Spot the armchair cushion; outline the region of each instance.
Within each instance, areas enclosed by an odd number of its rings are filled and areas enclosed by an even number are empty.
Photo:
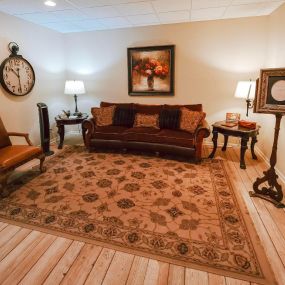
[[[26,145],[14,145],[12,146],[8,146],[0,149],[0,169],[3,170],[10,169],[8,168],[13,167],[18,164],[22,164],[23,161],[32,159],[33,156],[41,155],[42,151],[43,150],[39,147],[32,146]]]

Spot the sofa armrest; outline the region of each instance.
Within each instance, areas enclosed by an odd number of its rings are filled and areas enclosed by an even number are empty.
[[[27,133],[10,132],[9,132],[8,131],[8,136],[11,136],[24,137],[28,145],[32,146],[32,143],[29,138],[29,134]]]
[[[207,121],[205,119],[198,127],[195,132],[195,139],[199,138],[197,137],[206,138],[210,136],[210,127]]]
[[[83,136],[84,142],[86,147],[89,148],[90,144],[90,140],[94,132],[96,127],[95,122],[93,118],[91,118],[84,120],[82,123]]]

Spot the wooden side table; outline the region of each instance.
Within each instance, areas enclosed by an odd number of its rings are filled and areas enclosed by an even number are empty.
[[[215,154],[217,147],[218,133],[220,133],[224,135],[224,144],[222,148],[222,151],[226,151],[229,136],[239,137],[241,138],[240,161],[240,168],[245,169],[246,169],[246,166],[244,158],[245,157],[245,153],[248,147],[247,146],[250,137],[251,139],[251,149],[252,159],[257,159],[257,155],[256,157],[254,150],[254,147],[257,141],[257,136],[259,133],[260,126],[257,126],[256,129],[249,129],[237,126],[233,127],[222,126],[226,122],[224,121],[219,121],[221,122],[217,122],[212,125],[213,129],[213,137],[212,142],[213,140],[214,147],[210,155],[209,154],[209,158],[213,158]]]
[[[81,124],[84,120],[88,118],[88,114],[84,114],[80,117],[72,118],[60,118],[59,116],[55,117],[56,125],[58,129],[58,133],[60,137],[60,141],[58,147],[58,149],[62,149],[64,140],[65,130],[65,125],[72,125]],[[84,134],[83,130],[82,129],[82,134]]]

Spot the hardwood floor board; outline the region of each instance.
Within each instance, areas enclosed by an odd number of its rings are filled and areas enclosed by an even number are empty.
[[[0,222],[0,232],[6,227],[9,225],[6,223]]]
[[[130,271],[126,285],[142,285],[144,282],[144,280],[146,272],[148,265],[149,259],[144,257],[136,256],[135,255]]]
[[[25,239],[32,231],[28,229],[23,228],[18,232],[8,241],[0,248],[0,261],[4,259],[7,255]]]
[[[30,251],[28,256],[24,257],[26,258],[19,263],[19,261],[14,269],[12,274],[8,275],[8,276],[2,284],[3,285],[9,285],[15,283],[19,283],[23,277],[27,274],[38,260],[46,251],[54,241],[57,237],[50,235],[45,235],[41,241]]]
[[[44,283],[46,285],[53,285],[60,284],[60,283],[79,254],[84,244],[83,242],[75,241],[74,240],[60,260],[53,269],[47,278]]]
[[[272,265],[272,269],[274,270],[276,279],[280,285],[285,283],[285,272],[284,267],[280,259],[275,247],[265,226],[262,220],[262,216],[260,215],[258,206],[254,202],[256,198],[251,198],[248,193],[251,189],[252,185],[246,170],[240,169],[239,160],[237,160],[233,150],[224,153],[220,152],[220,154],[226,158],[225,163],[228,167],[230,177],[233,184],[235,186],[236,194],[242,197],[246,204],[248,212],[249,212],[258,234],[260,238],[269,261]]]
[[[85,244],[74,262],[63,279],[61,283],[62,285],[66,284],[67,285],[73,283],[77,285],[84,284],[91,270],[99,255],[102,250],[102,247],[91,244]]]
[[[36,284],[42,284],[48,276],[60,259],[64,254],[71,243],[72,241],[61,237],[57,237],[55,240],[47,250],[34,265],[21,281],[19,284],[25,285]]]
[[[176,265],[170,264],[168,278],[168,285],[184,285],[185,283],[185,267]]]
[[[209,285],[226,285],[226,280],[224,276],[214,274],[210,273],[208,275]]]
[[[199,285],[207,285],[209,284],[208,273],[203,271],[191,269],[190,268],[186,268],[185,273],[185,285],[194,285],[192,284]]]
[[[0,233],[0,248],[13,237],[16,233],[20,231],[21,228],[13,225],[9,225],[3,229]]]
[[[111,263],[115,254],[115,250],[110,249],[106,248],[103,248],[92,269],[85,283],[87,285],[98,285],[102,284],[103,281]]]
[[[117,285],[121,284],[125,284],[128,278],[129,273],[131,268],[134,257],[134,255],[117,251],[112,261],[105,277],[102,283],[104,285],[113,285],[115,280]]]
[[[16,247],[3,259],[1,260],[0,265],[0,284],[11,274],[12,274],[14,270],[17,266],[19,264],[26,258],[34,247],[44,238],[44,234],[37,232],[34,231],[31,233]]]

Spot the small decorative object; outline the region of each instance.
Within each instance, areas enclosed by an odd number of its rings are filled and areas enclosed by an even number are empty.
[[[244,128],[251,129],[256,129],[256,124],[257,126],[256,122],[252,122],[243,120],[240,120],[238,123],[239,126]]]
[[[65,88],[64,93],[70,95],[74,95],[75,105],[75,111],[74,115],[77,116],[80,112],[78,111],[77,102],[77,95],[84,94],[85,94],[85,89],[83,81],[69,80],[67,80],[65,84]]]
[[[238,123],[224,122],[226,123],[222,123],[222,126],[230,127],[230,128],[234,127],[238,125]]]
[[[274,139],[270,161],[270,168],[264,172],[264,176],[261,178],[257,178],[253,185],[253,190],[249,194],[254,197],[259,197],[273,203],[278,208],[284,208],[285,206],[282,202],[283,197],[282,186],[277,182],[278,176],[275,170],[275,166],[277,162],[277,147],[281,121],[282,117],[285,113],[285,68],[281,68],[277,69],[262,69],[260,73],[260,78],[257,82],[258,86],[256,95],[254,112],[261,113],[274,114],[276,118]]]
[[[235,97],[237,98],[241,98],[246,99],[247,107],[247,111],[246,116],[248,116],[249,109],[252,109],[253,107],[253,100],[255,96],[255,82],[252,82],[251,80],[249,81],[239,81],[235,92]]]
[[[235,123],[237,126],[237,124],[240,119],[240,114],[238,113],[226,113],[226,123]]]
[[[22,96],[26,95],[31,92],[34,86],[35,82],[35,74],[33,68],[29,62],[20,55],[18,55],[19,47],[15,42],[10,42],[8,46],[9,51],[11,52],[10,56],[3,61],[0,67],[0,82],[3,88],[9,93],[16,96]]]
[[[128,48],[128,79],[129,95],[174,95],[174,45],[169,46],[158,46],[150,47]]]
[[[64,111],[66,110],[62,110],[62,111],[66,117],[67,118],[69,118],[71,114],[70,110]]]

